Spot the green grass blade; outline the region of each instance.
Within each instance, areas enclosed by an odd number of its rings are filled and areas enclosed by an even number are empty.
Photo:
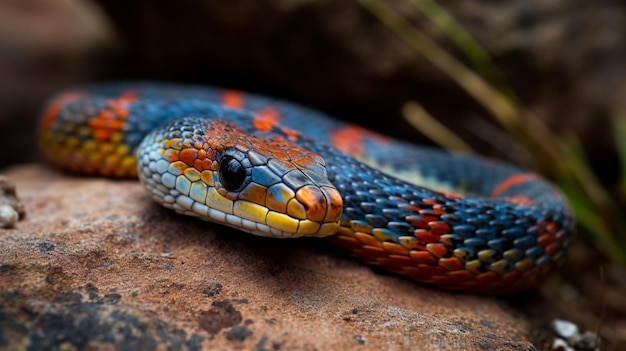
[[[504,77],[504,75],[493,61],[485,49],[460,25],[456,21],[448,12],[432,0],[411,0],[411,3],[423,13],[460,51],[476,68],[480,74],[508,96],[511,100],[518,101],[518,98],[514,91]]]

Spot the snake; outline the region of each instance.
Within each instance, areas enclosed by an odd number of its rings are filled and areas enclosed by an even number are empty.
[[[54,95],[44,107],[38,133],[42,152],[53,165],[77,174],[118,178],[137,178],[155,201],[174,211],[257,235],[276,238],[321,237],[336,248],[366,263],[436,288],[469,293],[501,294],[533,289],[561,264],[574,237],[575,221],[566,199],[559,189],[536,173],[481,156],[454,153],[393,138],[294,103],[270,97],[229,89],[161,82],[96,82],[67,89]]]

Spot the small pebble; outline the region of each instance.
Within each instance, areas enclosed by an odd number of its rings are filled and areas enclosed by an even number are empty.
[[[0,205],[0,228],[13,228],[17,222],[19,218],[19,214],[15,210],[14,208],[8,205]]]
[[[593,332],[589,331],[584,331],[586,332],[582,333],[574,343],[574,348],[582,350],[598,350],[600,345],[600,340],[597,334]]]
[[[574,351],[574,349],[569,346],[568,345],[566,341],[560,338],[555,338],[553,341],[551,349],[557,351]]]
[[[578,326],[571,322],[565,320],[555,319],[552,323],[552,327],[556,334],[565,339],[569,339],[579,334]]]

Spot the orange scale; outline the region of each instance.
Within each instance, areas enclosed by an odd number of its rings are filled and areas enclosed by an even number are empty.
[[[174,149],[167,149],[163,154],[163,158],[168,161],[171,162],[175,162],[180,160],[178,151]]]
[[[203,160],[205,159],[207,154],[205,150],[201,148],[200,147],[197,153],[197,157],[199,160]]]
[[[540,235],[537,239],[537,242],[540,246],[545,248],[545,247],[554,242],[554,238],[550,235],[546,234],[542,234],[544,235]]]
[[[210,149],[209,148],[206,152],[206,156],[208,159],[215,160],[216,158],[216,152],[214,150]]]
[[[299,148],[291,147],[286,150],[287,154],[291,160],[304,161],[308,161],[306,157],[307,152]]]
[[[414,220],[416,219],[412,216],[407,216],[406,219],[411,225],[417,228],[422,229],[429,230],[430,228],[427,223],[422,220]]]
[[[472,273],[466,270],[457,270],[447,273],[447,274],[454,282],[459,284],[462,283],[473,280],[475,278],[475,274]]]
[[[375,238],[375,237],[370,234],[363,233],[359,232],[355,232],[354,234],[355,238],[359,240],[363,245],[367,245],[371,246],[378,247],[385,252],[382,248],[382,243]]]
[[[197,170],[199,171],[203,171],[204,169],[203,161],[199,159],[195,159],[193,163],[193,167]]]
[[[420,242],[427,243],[436,243],[440,241],[440,236],[435,234],[428,230],[424,229],[416,229],[414,233]]]
[[[439,261],[439,266],[440,266],[448,270],[453,271],[462,270],[463,268],[463,264],[455,257],[450,257],[448,258],[441,258]]]
[[[267,188],[263,186],[256,184],[252,183],[239,193],[239,198],[242,199],[259,204],[264,204],[267,196]]]
[[[111,127],[115,129],[117,131],[122,130],[126,124],[126,121],[122,119],[116,118],[109,123],[111,123]]]
[[[93,131],[93,135],[94,139],[100,142],[104,142],[108,140],[110,136],[111,133],[109,131],[102,129],[96,129]]]
[[[215,171],[217,171],[219,168],[219,163],[215,160],[211,160],[211,163],[209,168],[208,169]]]
[[[420,264],[431,265],[437,264],[437,260],[433,255],[426,251],[417,251],[414,250],[410,251],[409,256],[416,262]]]
[[[181,139],[179,138],[171,138],[165,142],[165,148],[171,149],[175,143],[177,143],[181,141]]]
[[[204,170],[203,172],[202,170],[200,177],[203,183],[208,185],[209,186],[213,186],[214,181],[213,178],[213,173],[210,171],[208,171]]]
[[[288,153],[281,149],[274,148],[271,150],[273,155],[278,159],[277,161],[282,163],[286,165],[290,165],[289,164],[284,162],[284,160],[286,160],[289,158]],[[292,167],[287,167],[290,168]]]
[[[333,188],[326,187],[322,187],[321,189],[328,201],[330,205],[327,209],[326,215],[324,219],[325,222],[334,221],[340,218],[342,213],[343,207],[343,200],[340,193],[337,189]]]
[[[431,205],[436,205],[439,203],[436,200],[432,199],[422,199],[422,201],[424,204]]]
[[[443,244],[439,243],[431,243],[426,245],[426,250],[432,254],[436,257],[440,258],[446,256],[448,252],[447,248]]]
[[[409,253],[407,249],[400,245],[395,243],[388,242],[384,242],[383,241],[382,246],[385,250],[391,254],[396,255],[400,255],[402,256],[411,262],[411,260],[407,257]]]
[[[545,251],[548,255],[553,256],[558,252],[560,245],[557,244],[557,243],[553,243],[545,247]]]
[[[432,222],[436,222],[440,219],[438,217],[429,215],[424,215],[421,213],[420,212],[420,217],[422,217],[423,221],[427,223],[428,224]],[[429,227],[430,229],[430,226]]]
[[[313,160],[309,158],[304,158],[304,157],[294,161],[294,163],[302,168],[308,169],[312,166],[316,166],[320,164],[318,163]]]
[[[307,216],[310,220],[317,221],[322,221],[326,215],[327,206],[326,199],[324,195],[319,188],[312,186],[308,185],[299,189],[296,193],[296,199],[307,208],[306,212]]]
[[[180,160],[187,164],[191,166],[195,164],[195,162],[197,159],[197,150],[192,148],[186,148],[181,151],[180,152],[179,156]]]
[[[429,228],[430,227],[433,234],[439,236],[439,235],[449,233],[451,228],[450,227],[447,223],[440,221],[430,221],[432,222],[428,222]]]
[[[480,282],[482,283],[480,284],[489,284],[498,281],[501,277],[501,275],[495,272],[490,271],[488,272],[482,273],[477,275],[476,280]]]
[[[390,254],[392,255],[387,256],[392,260],[398,264],[401,264],[401,267],[410,266],[415,266],[415,262],[410,258],[405,255]]]
[[[194,140],[194,145],[193,147],[198,150],[202,149],[203,145],[203,143],[201,141],[197,140],[195,142]]]

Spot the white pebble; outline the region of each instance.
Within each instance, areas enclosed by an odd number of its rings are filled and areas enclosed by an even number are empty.
[[[562,339],[558,338],[555,338],[553,341],[552,346],[552,350],[565,351],[574,351],[574,349],[569,346],[568,346],[567,342]]]
[[[8,205],[0,205],[0,228],[10,228],[14,227],[16,222],[18,221],[19,217],[18,213],[16,212],[14,208]]]
[[[557,335],[566,339],[569,339],[575,336],[579,333],[578,326],[570,321],[555,319],[552,323],[553,329]]]

